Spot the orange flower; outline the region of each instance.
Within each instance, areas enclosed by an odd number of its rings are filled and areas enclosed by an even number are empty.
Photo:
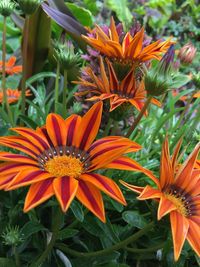
[[[21,95],[21,91],[20,91],[17,89],[8,89],[6,90],[7,94],[8,102],[11,103],[17,102],[20,99]],[[3,101],[3,92],[0,92],[0,103],[4,102]],[[30,90],[27,90],[26,92],[26,96],[30,96],[31,95]]]
[[[101,220],[105,223],[105,214],[101,191],[102,191],[125,206],[126,202],[121,191],[115,182],[103,175],[94,172],[105,167],[107,169],[111,168],[125,170],[145,171],[140,165],[133,160],[125,156],[126,153],[138,151],[141,147],[136,143],[124,137],[114,136],[106,137],[93,142],[97,134],[100,125],[102,113],[102,102],[98,102],[82,117],[76,115],[72,115],[65,120],[58,115],[54,114],[49,114],[46,120],[46,125],[35,130],[23,127],[16,128],[12,129],[21,136],[0,137],[0,144],[23,152],[23,154],[14,154],[6,152],[0,152],[0,160],[5,162],[0,165],[1,178],[0,179],[0,189],[12,190],[24,186],[31,185],[25,200],[24,211],[26,212],[40,204],[55,195],[63,211],[66,212],[75,196],[92,212]]]
[[[11,75],[16,74],[22,72],[22,66],[20,65],[15,66],[16,58],[17,57],[12,56],[6,63],[5,65],[6,69],[6,74]],[[0,61],[0,72],[2,72],[2,67],[3,63],[4,62]]]
[[[157,189],[154,188],[148,185],[145,187],[137,187],[121,181],[121,183],[130,189],[140,194],[138,199],[142,200],[151,199],[155,199],[159,200],[158,215],[158,221],[164,216],[169,213],[174,247],[174,257],[177,262],[180,255],[185,240],[187,239],[194,251],[200,256],[200,183],[200,168],[199,170],[194,167],[200,147],[199,143],[183,165],[179,165],[177,159],[180,148],[181,142],[179,142],[171,158],[170,159],[168,141],[166,137],[162,150],[160,170],[160,178],[159,180],[151,174],[150,176],[157,186]]]
[[[86,81],[82,78],[78,78],[81,80],[74,82],[84,86],[85,88],[90,87],[90,90],[86,89],[82,91],[75,94],[79,96],[87,94],[92,92],[98,95],[87,99],[90,101],[110,99],[110,111],[112,111],[124,103],[129,103],[133,106],[140,111],[143,107],[146,96],[146,92],[145,90],[143,81],[137,81],[134,77],[134,73],[135,71],[133,67],[122,81],[118,81],[118,79],[114,70],[111,63],[107,59],[107,64],[108,68],[109,78],[107,77],[105,69],[102,58],[100,56],[100,77],[96,76],[93,71],[92,68],[88,67],[85,70],[90,78],[91,82]],[[159,106],[161,105],[160,102],[153,98],[151,102]]]
[[[127,32],[121,43],[115,24],[113,17],[111,20],[109,31],[109,35],[106,34],[98,25],[93,29],[92,33],[94,33],[96,37],[82,36],[88,43],[90,45],[97,50],[103,55],[105,55],[110,58],[115,60],[119,60],[120,63],[124,62],[129,63],[137,62],[141,63],[153,59],[161,59],[162,53],[166,52],[172,43],[170,40],[164,41],[159,40],[143,48],[144,34],[144,27],[134,35],[134,37],[131,36],[130,32]]]

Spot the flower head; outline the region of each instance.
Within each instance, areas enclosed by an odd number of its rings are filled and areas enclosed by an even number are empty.
[[[39,6],[43,1],[44,0],[18,0],[18,2],[22,11],[26,14],[29,15],[33,14],[37,9]]]
[[[13,56],[6,62],[5,66],[6,70],[6,74],[10,75],[17,74],[21,72],[22,72],[22,66],[20,65],[15,65],[16,59],[17,58]],[[2,67],[3,63],[4,62],[0,61],[0,74],[2,71]]]
[[[135,71],[133,67],[131,69],[122,81],[119,81],[116,74],[111,62],[107,59],[108,75],[107,76],[104,64],[102,59],[100,56],[100,77],[94,74],[93,70],[89,66],[85,70],[90,78],[91,82],[88,81],[81,78],[77,83],[85,87],[85,91],[82,91],[75,94],[79,96],[84,95],[92,92],[97,95],[87,99],[91,101],[110,99],[110,111],[112,111],[124,103],[129,103],[133,106],[140,111],[142,109],[146,95],[146,93],[143,82],[134,78],[134,73]],[[155,104],[160,105],[160,104],[155,98],[151,101]]]
[[[6,17],[10,15],[14,10],[15,8],[15,3],[14,3],[9,0],[1,0],[0,5],[0,13],[1,15]]]
[[[82,36],[88,43],[90,45],[98,51],[103,55],[107,56],[111,60],[118,61],[118,62],[131,65],[136,63],[142,63],[150,60],[154,58],[159,60],[163,52],[167,52],[166,51],[172,42],[168,40],[163,42],[160,40],[157,41],[144,47],[144,28],[140,29],[133,37],[130,32],[127,32],[122,40],[120,40],[118,32],[113,18],[112,17],[110,25],[107,34],[103,29],[97,25],[89,36]]]
[[[18,101],[19,101],[19,100],[21,96],[21,91],[20,91],[17,89],[8,89],[10,88],[6,89],[8,102],[10,103],[14,103]],[[4,102],[3,101],[3,92],[0,92],[0,103]],[[30,96],[31,94],[29,90],[26,91],[26,96]]]
[[[180,60],[182,64],[191,64],[196,54],[197,49],[193,46],[193,44],[189,42],[190,43],[185,44],[180,50],[178,56],[178,57]]]
[[[4,146],[14,148],[24,153],[22,154],[14,154],[6,152],[0,152],[0,160],[4,162],[0,164],[1,177],[0,184],[0,189],[12,190],[24,186],[31,185],[25,200],[24,211],[26,212],[42,203],[54,195],[55,195],[63,211],[66,212],[75,196],[93,213],[105,223],[105,215],[103,202],[101,192],[102,191],[125,206],[126,202],[122,193],[116,183],[109,178],[95,172],[96,170],[113,168],[115,169],[145,171],[137,162],[123,155],[127,153],[139,150],[140,146],[136,143],[126,138],[117,136],[110,136],[94,141],[100,125],[102,112],[102,102],[98,102],[82,117],[74,114],[65,120],[58,115],[54,114],[49,114],[46,120],[46,125],[35,130],[23,127],[12,129],[20,135],[18,136],[0,137],[0,144]]]
[[[159,203],[157,216],[159,221],[164,215],[170,214],[170,218],[173,241],[174,249],[174,256],[175,260],[178,260],[185,241],[187,239],[191,246],[200,257],[200,204],[200,169],[195,169],[195,163],[200,149],[200,145],[199,143],[188,158],[182,165],[178,164],[178,160],[177,160],[181,144],[181,141],[179,141],[171,158],[170,156],[167,137],[163,145],[160,166],[160,178],[159,180],[152,174],[148,176],[155,182],[157,187],[156,189],[148,185],[145,187],[139,187],[125,183],[122,181],[120,182],[130,189],[140,194],[138,199],[142,200],[151,199],[157,199]]]

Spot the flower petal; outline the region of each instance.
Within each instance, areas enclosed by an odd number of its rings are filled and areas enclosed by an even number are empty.
[[[80,125],[82,118],[80,116],[76,115],[71,115],[70,117],[66,119],[66,126],[65,126],[67,129],[67,136],[66,145],[69,146],[75,146],[76,142],[76,139],[77,133],[80,129]]]
[[[80,180],[79,183],[79,185],[76,196],[82,204],[86,206],[90,211],[102,221],[105,222],[105,214],[102,196],[99,190],[93,185],[91,183]]]
[[[39,163],[34,160],[26,156],[18,154],[14,154],[7,152],[0,152],[0,160],[5,161],[18,162],[22,162],[26,164],[30,164],[35,166],[39,165],[37,164]]]
[[[145,187],[135,186],[125,182],[121,180],[119,180],[119,182],[129,189],[137,193],[141,194]]]
[[[173,239],[174,251],[174,258],[176,262],[178,260],[183,246],[188,232],[189,226],[189,222],[187,218],[186,218],[178,212],[176,211],[172,211],[170,214],[170,218],[172,234]]]
[[[168,200],[165,196],[162,196],[159,201],[158,213],[157,214],[158,220],[159,220],[164,216],[172,211],[177,209],[175,205],[171,202],[173,201]]]
[[[99,174],[93,173],[88,174],[86,173],[87,174],[82,174],[80,178],[81,179],[87,182],[89,182],[102,191],[117,201],[124,205],[126,205],[126,202],[122,193],[120,189],[115,182],[110,179],[107,177]]]
[[[53,187],[55,192],[56,197],[60,204],[63,212],[66,212],[75,196],[78,188],[78,181],[72,177],[64,176],[66,177],[61,177],[54,179],[53,183]]]
[[[2,174],[0,177],[0,188],[1,190],[6,188],[10,182],[14,179],[17,174],[17,172],[13,172],[15,173],[11,173],[4,176]]]
[[[189,228],[187,236],[187,239],[189,243],[194,250],[200,258],[200,241],[199,243],[200,237],[200,226],[198,224],[191,220],[189,220]]]
[[[20,172],[16,176],[11,182],[6,189],[6,190],[10,190],[17,189],[17,188],[25,186],[42,181],[47,179],[52,178],[52,175],[49,173],[42,170],[38,168],[34,168],[32,167]]]
[[[52,184],[53,179],[48,179],[31,185],[26,197],[24,207],[24,212],[28,212],[28,211],[42,203],[54,195],[54,192]]]
[[[82,150],[87,150],[91,144],[94,140],[96,136],[99,129],[100,123],[101,122],[102,110],[103,105],[102,102],[97,102],[99,103],[94,104],[90,110],[82,117],[82,120],[80,124],[80,127],[76,133],[77,137],[76,138],[76,147],[78,147]]]
[[[161,198],[162,196],[162,192],[160,190],[152,188],[151,186],[147,185],[139,196],[138,198],[139,200],[152,199]]]
[[[47,116],[46,123],[46,128],[49,136],[54,146],[65,146],[66,144],[67,133],[66,124],[65,120],[60,116],[52,113]]]

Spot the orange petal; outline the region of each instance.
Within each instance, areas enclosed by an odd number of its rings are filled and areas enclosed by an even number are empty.
[[[86,206],[89,210],[103,222],[107,221],[106,220],[105,218],[105,214],[102,196],[99,190],[95,186],[88,182],[84,182],[83,180],[79,180],[79,185],[76,196],[82,204]]]
[[[46,128],[49,136],[54,146],[65,146],[66,144],[67,131],[66,127],[66,123],[64,119],[60,116],[52,113],[47,116],[46,123]]]
[[[138,198],[139,200],[152,199],[161,198],[162,196],[162,192],[160,190],[152,188],[151,186],[147,185],[144,189],[142,193],[140,194]]]
[[[26,156],[18,154],[14,154],[7,152],[0,152],[0,160],[4,161],[17,162],[23,162],[23,163],[35,166],[39,165],[38,164],[38,162]]]
[[[0,164],[0,171],[1,175],[4,175],[2,176],[16,172],[19,172],[28,168],[32,166],[30,164],[20,163],[16,162],[12,163],[5,162],[5,163]]]
[[[178,157],[182,142],[182,139],[180,139],[177,144],[172,155],[172,159],[171,157],[173,172],[175,173],[178,162],[177,161]]]
[[[189,227],[189,223],[188,219],[183,216],[178,212],[176,211],[172,211],[170,214],[170,218],[172,234],[173,239],[174,251],[174,258],[176,262],[178,260],[183,246],[188,232]]]
[[[129,189],[137,193],[141,194],[145,187],[141,187],[132,185],[121,180],[119,180],[119,182]]]
[[[177,209],[175,205],[171,202],[173,201],[168,200],[165,196],[162,196],[159,201],[158,213],[157,214],[158,220],[159,220],[164,216],[172,211]]]
[[[42,203],[54,195],[54,192],[52,184],[53,179],[48,179],[31,185],[26,197],[24,207],[24,212],[28,212],[28,211]]]
[[[163,188],[167,186],[172,184],[174,180],[174,174],[172,168],[171,160],[169,150],[168,140],[167,137],[166,137],[162,147],[161,159],[160,166],[160,182],[161,188]]]
[[[144,37],[144,28],[141,29],[141,30],[136,33],[134,37],[125,51],[124,56],[127,57],[136,58],[140,55],[142,48],[143,41]]]
[[[11,190],[19,188],[25,186],[42,181],[47,179],[52,178],[52,175],[38,168],[34,168],[32,167],[18,173],[8,186],[6,189],[7,190]]]
[[[115,182],[108,178],[104,176],[99,174],[94,173],[86,174],[88,173],[81,175],[80,179],[85,180],[83,181],[89,182],[102,191],[108,195],[112,198],[124,205],[126,205],[126,202],[123,195],[121,191]]]
[[[110,35],[112,36],[110,36],[112,40],[119,43],[119,37],[116,29],[115,22],[113,18],[114,17],[111,17],[110,24]]]
[[[17,174],[17,172],[13,172],[15,173],[11,173],[4,176],[2,174],[0,177],[0,189],[5,189],[8,185],[15,177]]]
[[[80,124],[80,127],[76,133],[77,137],[76,138],[76,146],[80,148],[82,150],[87,150],[96,137],[96,136],[98,132],[101,120],[102,113],[102,109],[103,105],[102,102],[97,102],[99,103],[94,104],[90,110],[82,117],[82,120]]]
[[[200,237],[200,228],[198,224],[191,220],[189,220],[189,228],[188,232],[187,239],[189,243],[193,249],[197,254],[200,258],[200,241],[199,243]]]
[[[76,194],[78,187],[78,181],[75,179],[71,177],[65,176],[66,177],[61,177],[54,179],[53,183],[53,187],[55,192],[56,197],[60,204],[63,212],[66,212],[74,198]]]
[[[76,137],[77,133],[78,132],[80,128],[80,124],[82,119],[80,116],[76,115],[71,115],[70,117],[66,119],[66,126],[65,126],[67,130],[67,138],[66,145],[69,146],[75,146],[76,141]]]

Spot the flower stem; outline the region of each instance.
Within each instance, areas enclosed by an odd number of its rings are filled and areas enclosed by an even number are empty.
[[[13,246],[13,252],[15,259],[16,266],[19,267],[21,266],[18,252],[16,246]]]
[[[6,86],[6,18],[4,15],[3,22],[3,27],[2,44],[2,82],[3,100],[3,107],[6,107],[8,113],[9,121],[12,126],[14,126],[13,118],[12,114],[8,100]]]
[[[63,213],[60,209],[57,209],[57,212],[53,219],[54,225],[53,223],[52,230],[52,234],[51,239],[46,248],[40,257],[34,262],[29,266],[31,267],[37,267],[41,266],[41,265],[46,259],[53,248],[56,240],[58,236],[59,232],[59,230],[61,226],[63,219]]]
[[[126,248],[127,245],[135,241],[145,234],[146,233],[154,226],[154,222],[151,222],[142,229],[140,230],[136,233],[124,240],[119,242],[116,244],[108,248],[102,249],[104,250],[100,250],[93,252],[79,252],[69,248],[64,244],[56,244],[56,247],[62,251],[73,256],[78,257],[95,257],[104,255],[112,252],[113,251]]]
[[[60,64],[58,60],[57,65],[56,75],[55,88],[55,97],[54,110],[56,114],[58,112],[57,108],[58,104],[59,92],[59,87],[60,71]]]
[[[26,96],[26,73],[27,55],[28,45],[29,27],[29,17],[27,14],[25,18],[24,31],[22,52],[23,64],[22,76],[21,91],[21,114],[24,115],[25,115]],[[23,121],[21,120],[20,124],[23,125]]]
[[[159,249],[163,248],[166,243],[167,242],[163,242],[163,243],[155,245],[156,246],[151,246],[150,248],[142,249],[133,248],[127,247],[125,249],[130,252],[137,253],[145,253],[157,251]]]
[[[135,120],[134,121],[127,134],[126,135],[127,138],[130,137],[130,136],[138,124],[142,118],[150,103],[151,102],[152,96],[148,96],[148,97],[142,109]]]
[[[63,92],[63,106],[62,113],[63,117],[66,117],[67,113],[66,115],[67,111],[67,70],[64,69],[64,77]]]

